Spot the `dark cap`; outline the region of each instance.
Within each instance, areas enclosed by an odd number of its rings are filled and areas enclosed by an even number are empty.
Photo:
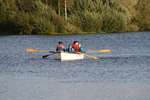
[[[59,41],[58,44],[63,44],[63,42],[61,41]]]

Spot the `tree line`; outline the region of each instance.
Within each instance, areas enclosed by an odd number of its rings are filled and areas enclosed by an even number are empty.
[[[40,34],[44,35],[53,34],[61,34],[86,33],[101,33],[124,32],[146,31],[150,31],[150,0],[0,0],[0,32],[4,34],[8,33],[15,34]]]

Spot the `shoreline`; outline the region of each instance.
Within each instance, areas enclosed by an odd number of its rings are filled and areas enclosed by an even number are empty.
[[[112,33],[100,32],[101,33],[93,32],[87,32],[73,33],[67,33],[69,34],[63,33],[59,33],[45,34],[12,34],[8,33],[4,34],[1,34],[3,32],[0,32],[0,37],[1,36],[15,36],[13,35],[24,36],[26,35],[31,36],[29,35],[33,36],[31,35],[40,36],[69,36],[82,35],[86,35],[84,36],[89,35],[105,35],[118,34],[122,34],[135,33],[135,34],[140,33],[149,33],[150,31],[140,31],[138,32],[116,32]],[[4,33],[5,33],[5,32],[4,31]]]

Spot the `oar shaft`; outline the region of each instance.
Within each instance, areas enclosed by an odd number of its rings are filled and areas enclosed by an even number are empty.
[[[85,55],[86,57],[96,60],[100,58],[97,57],[92,55],[86,54]]]
[[[101,50],[92,49],[92,51],[103,53],[108,53],[113,51],[110,49],[99,49]]]
[[[26,52],[30,53],[39,52],[49,52],[49,50],[42,50],[30,48],[28,48],[27,47]]]

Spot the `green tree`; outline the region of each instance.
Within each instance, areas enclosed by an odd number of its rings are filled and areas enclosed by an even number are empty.
[[[150,30],[150,0],[138,0],[137,7],[136,5],[137,10],[137,14],[136,18],[138,22],[138,26],[139,26],[141,31],[148,30]]]

